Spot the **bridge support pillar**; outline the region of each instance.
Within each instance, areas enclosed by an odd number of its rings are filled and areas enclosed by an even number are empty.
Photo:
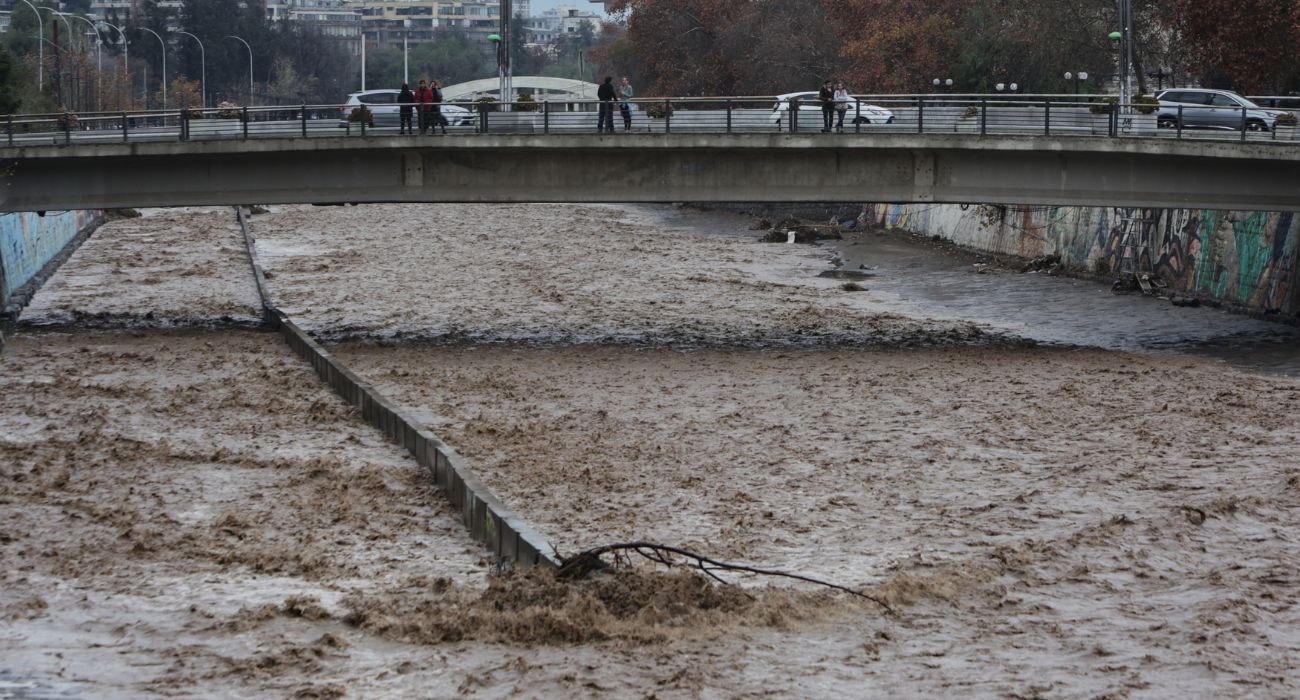
[[[916,202],[934,202],[934,190],[936,183],[936,157],[934,151],[913,151],[914,176],[913,180]]]

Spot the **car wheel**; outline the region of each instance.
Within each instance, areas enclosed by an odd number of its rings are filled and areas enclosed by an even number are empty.
[[[1172,129],[1177,128],[1178,124],[1176,119],[1167,117],[1158,118],[1157,125],[1158,128],[1167,129]]]
[[[1246,128],[1248,131],[1259,132],[1266,132],[1269,130],[1267,126],[1263,121],[1253,120],[1247,123]]]
[[[869,118],[861,116],[858,116],[853,119],[853,124],[871,124]]]

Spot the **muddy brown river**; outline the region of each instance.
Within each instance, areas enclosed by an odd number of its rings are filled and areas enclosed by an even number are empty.
[[[349,365],[468,457],[485,483],[564,554],[615,540],[653,539],[729,560],[805,573],[863,590],[889,607],[796,582],[728,574],[732,587],[645,566],[572,584],[496,569],[412,462],[326,389],[275,335],[254,329],[258,303],[238,229],[229,210],[156,210],[100,229],[36,297],[0,360],[0,697],[462,697],[652,696],[1293,697],[1300,663],[1300,546],[1294,536],[1300,511],[1300,394],[1292,329],[1210,309],[1184,309],[1084,282],[999,271],[895,233],[866,232],[829,247],[757,243],[744,218],[657,207],[390,205],[340,208],[280,207],[252,218],[273,301],[321,338]],[[862,268],[861,292],[818,274]]]

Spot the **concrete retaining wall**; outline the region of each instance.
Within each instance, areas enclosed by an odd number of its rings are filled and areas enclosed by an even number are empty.
[[[281,312],[272,305],[266,292],[265,276],[259,263],[245,213],[241,209],[239,216],[258,288],[263,301],[266,320],[279,330],[293,350],[312,365],[318,376],[347,401],[360,409],[363,419],[413,455],[459,512],[463,523],[475,540],[486,546],[502,560],[529,566],[538,565],[556,567],[560,563],[548,551],[545,539],[505,507],[474,475],[465,459],[403,412],[374,388],[342,364]]]
[[[103,220],[103,213],[97,209],[51,213],[43,217],[33,213],[0,214],[0,330],[7,328],[16,320],[19,313],[39,286],[63,263]]]
[[[84,210],[52,213],[42,217],[34,213],[0,214],[0,298],[7,300],[19,289],[33,280],[50,261],[54,259],[77,234],[99,222],[101,212]]]
[[[985,205],[866,204],[863,217],[878,226],[903,228],[924,235],[937,236],[960,245],[997,254],[1029,258],[1057,254],[1069,268],[1105,276],[1118,268],[1125,218],[1137,229],[1139,269],[1153,271],[1169,282],[1171,291],[1214,299],[1257,313],[1278,313],[1293,319],[1300,315],[1300,287],[1297,243],[1300,239],[1300,217],[1294,212],[1257,212],[1196,209],[1140,209],[1080,207],[1000,207]]]

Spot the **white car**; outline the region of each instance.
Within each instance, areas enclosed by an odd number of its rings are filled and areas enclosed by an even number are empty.
[[[808,91],[781,95],[777,97],[777,102],[772,111],[770,121],[775,125],[788,124],[787,117],[791,100],[798,98],[801,128],[811,125],[816,128],[821,128],[821,104],[817,91]],[[886,108],[859,102],[856,98],[850,97],[845,118],[845,124],[888,124],[894,122],[894,114]]]
[[[401,90],[393,89],[378,89],[352,93],[342,108],[341,127],[347,125],[348,118],[352,111],[363,104],[367,106],[372,113],[373,126],[377,127],[400,126],[400,106],[396,100]],[[443,104],[440,108],[441,114],[447,121],[449,126],[456,126],[473,123],[471,112],[463,106]],[[413,114],[413,125],[418,127],[418,115]]]

